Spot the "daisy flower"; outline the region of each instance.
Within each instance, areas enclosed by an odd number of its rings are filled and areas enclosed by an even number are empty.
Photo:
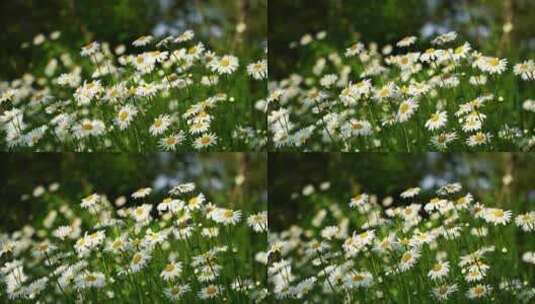
[[[491,74],[499,74],[503,73],[506,69],[507,65],[507,59],[501,59],[494,57],[489,57],[483,56],[479,58],[474,62],[474,65],[482,71],[487,72]]]
[[[166,297],[173,301],[177,301],[183,298],[182,297],[182,296],[191,290],[189,284],[184,284],[180,285],[176,285],[172,287],[164,289],[164,295],[165,293]]]
[[[84,82],[84,84],[76,89],[74,96],[75,99],[80,106],[87,105],[94,99],[101,94],[104,90],[99,80],[89,82]]]
[[[524,80],[535,80],[535,65],[534,61],[530,59],[521,63],[516,64],[513,69],[514,74],[521,77]]]
[[[267,64],[267,60],[264,59],[257,62],[249,64],[247,67],[247,73],[255,79],[258,80],[266,79],[268,72]]]
[[[115,123],[118,125],[120,130],[123,130],[127,128],[133,120],[136,115],[137,115],[138,111],[134,106],[130,105],[127,105],[122,107],[119,111],[115,120]]]
[[[531,211],[517,216],[515,219],[515,224],[519,227],[524,231],[526,232],[535,231],[535,211]]]
[[[76,279],[76,286],[78,289],[95,288],[99,289],[104,287],[105,285],[105,277],[103,273],[97,272],[91,272],[89,273],[83,273],[79,275]]]
[[[445,261],[447,262],[436,262],[428,273],[428,275],[432,280],[436,280],[441,279],[447,276],[450,268],[449,267],[449,262]]]
[[[372,285],[373,281],[373,277],[371,273],[366,271],[367,272],[356,272],[352,271],[347,274],[347,275],[343,282],[345,288],[352,289],[362,287],[368,287]]]
[[[167,151],[174,151],[176,150],[176,146],[181,144],[184,141],[185,137],[183,132],[181,130],[181,132],[162,138],[159,142],[159,146],[163,149]]]
[[[89,57],[95,55],[100,49],[100,45],[99,43],[95,41],[83,47],[81,53],[80,53],[82,57]]]
[[[495,225],[505,225],[510,221],[512,214],[512,212],[510,211],[497,208],[487,208],[485,211],[483,216],[484,220]]]
[[[214,72],[216,72],[221,75],[226,74],[231,74],[237,70],[239,66],[239,61],[237,57],[230,55],[225,55],[220,58],[215,58],[211,61],[208,64],[209,69]]]
[[[401,196],[403,198],[411,198],[416,196],[420,193],[421,189],[422,188],[416,187],[412,187],[414,188],[410,188],[401,193],[400,197]]]
[[[217,136],[213,133],[208,133],[204,134],[200,137],[196,138],[193,145],[195,149],[201,149],[209,147],[216,144],[217,142]]]
[[[142,205],[137,207],[131,210],[131,214],[133,218],[134,218],[136,222],[143,222],[147,221],[150,217],[150,213],[152,209],[152,205],[148,204],[144,204]]]
[[[467,291],[466,295],[469,299],[473,299],[482,298],[490,294],[492,288],[488,285],[479,284],[473,287],[472,287]]]
[[[414,266],[420,256],[420,252],[416,247],[405,252],[402,256],[400,262],[398,266],[400,272],[403,272],[408,270]]]
[[[372,126],[368,121],[364,120],[351,119],[351,120],[345,123],[341,128],[341,133],[343,137],[348,138],[349,138],[357,136],[367,136],[372,134]]]
[[[447,285],[442,285],[438,287],[433,288],[432,292],[433,296],[439,300],[440,301],[446,301],[449,297],[452,294],[458,290],[457,284],[448,285],[446,284]]]
[[[528,99],[524,101],[522,106],[524,110],[532,112],[535,112],[535,100]]]
[[[219,208],[214,211],[212,218],[215,222],[220,223],[224,225],[236,225],[240,220],[242,215],[241,211],[235,211],[230,209],[224,208]]]
[[[452,60],[453,59],[455,61],[459,61],[462,59],[463,59],[467,58],[471,50],[471,47],[469,43],[467,42],[464,43],[464,44],[456,48],[449,54]]]
[[[104,134],[106,130],[105,125],[101,120],[94,119],[94,120],[87,119],[83,119],[82,121],[77,124],[73,127],[74,137],[81,139],[91,136],[98,136]]]
[[[471,147],[482,145],[489,143],[492,137],[493,136],[489,133],[478,132],[475,134],[470,136],[467,140],[467,145]]]
[[[259,213],[251,215],[247,218],[247,224],[251,227],[252,227],[255,232],[263,232],[267,231],[268,225],[268,216],[266,211],[264,211]]]
[[[442,34],[434,38],[431,42],[432,44],[439,45],[445,44],[449,42],[453,41],[457,38],[457,34],[455,31],[451,31],[444,34]]]
[[[65,226],[61,226],[55,229],[53,233],[53,236],[61,240],[65,240],[73,231],[72,227],[67,225]]]
[[[142,36],[137,39],[134,41],[133,41],[132,45],[138,47],[145,46],[152,42],[153,40],[153,36],[149,35],[147,36]]]
[[[144,268],[144,267],[150,259],[151,257],[150,255],[144,252],[140,251],[135,253],[132,258],[129,267],[130,271],[134,272],[134,273],[139,271]]]
[[[82,208],[87,209],[93,208],[101,201],[101,197],[99,194],[95,193],[94,193],[82,199],[81,206]]]
[[[196,187],[194,183],[182,183],[184,184],[179,184],[173,187],[169,192],[169,193],[173,195],[177,195],[187,193],[194,191]]]
[[[457,134],[454,132],[446,132],[439,134],[432,137],[431,142],[433,146],[441,150],[443,150],[447,148],[449,144],[450,143],[456,139],[457,139]]]
[[[368,203],[369,199],[369,195],[365,193],[364,193],[357,195],[350,199],[349,207],[353,208],[358,206],[362,206]]]
[[[132,198],[142,198],[147,196],[152,192],[152,188],[148,187],[144,188],[141,188],[136,191],[133,193],[131,194]]]
[[[200,193],[200,194],[189,199],[187,205],[188,210],[193,211],[193,210],[197,210],[201,208],[206,199],[203,193]]]
[[[396,46],[401,47],[407,47],[415,43],[417,39],[417,37],[413,36],[409,36],[402,39],[396,43]]]
[[[301,298],[312,290],[315,285],[316,281],[317,283],[317,278],[315,277],[310,277],[298,283],[291,291],[292,295],[293,293],[296,298]]]
[[[409,99],[402,102],[401,103],[398,110],[397,115],[397,120],[400,122],[405,122],[409,120],[415,112],[418,107],[418,103],[414,100],[413,99]]]
[[[535,264],[535,252],[528,252],[530,251],[526,252],[522,255],[522,261],[526,263]]]
[[[169,262],[171,263],[167,264],[163,271],[161,272],[160,276],[161,276],[163,280],[168,281],[172,280],[176,278],[181,275],[182,269],[182,265],[179,261],[178,263],[173,262]]]
[[[155,118],[153,124],[150,126],[149,131],[154,137],[163,133],[168,129],[172,122],[170,116],[166,114],[161,114],[159,117]]]
[[[359,54],[365,50],[365,47],[363,43],[359,42],[352,45],[352,46],[346,49],[345,54],[346,57],[351,57],[356,55]]]
[[[329,88],[334,84],[335,84],[338,79],[338,76],[335,74],[327,74],[329,75],[324,75],[320,80],[320,85],[325,88]]]
[[[220,296],[223,289],[223,287],[218,285],[211,284],[206,287],[202,288],[198,293],[198,297],[203,300],[212,299],[218,296]]]
[[[191,30],[186,30],[173,41],[176,43],[180,43],[192,40],[193,39],[195,35],[193,31]]]
[[[447,112],[443,111],[437,111],[436,113],[432,114],[431,118],[425,123],[425,127],[429,130],[431,131],[439,129],[445,126],[447,122]]]

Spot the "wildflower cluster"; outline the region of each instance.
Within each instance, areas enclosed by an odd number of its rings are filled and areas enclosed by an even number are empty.
[[[492,303],[531,303],[535,298],[535,289],[533,280],[535,211],[522,211],[523,206],[514,205],[515,212],[497,207],[483,204],[474,195],[464,192],[459,182],[443,186],[434,193],[416,187],[405,190],[398,199],[389,196],[382,198],[369,193],[359,193],[341,204],[333,203],[339,198],[326,193],[328,186],[322,192],[316,193],[314,187],[304,188],[302,199],[320,207],[314,212],[300,215],[304,220],[280,232],[271,231],[269,238],[270,248],[269,283],[276,299],[290,303],[431,303],[437,302],[466,303],[476,299]]]
[[[79,53],[73,54],[59,42],[60,35],[51,36],[49,41],[45,36],[34,42],[39,48],[40,59],[46,58],[44,63],[36,63],[37,67],[45,66],[17,79],[0,82],[0,128],[3,139],[0,143],[6,149],[98,151],[106,150],[149,151],[202,150],[210,148],[221,150],[259,150],[265,143],[265,110],[262,105],[266,93],[267,63],[264,50],[252,48],[240,58],[231,54],[217,53],[204,43],[194,40],[196,34],[189,30],[176,37],[170,36],[163,38],[144,36],[133,41],[131,46],[120,45],[112,49],[108,43],[94,41],[82,47]]]
[[[532,59],[512,64],[506,59],[484,55],[476,50],[467,42],[458,42],[455,31],[443,34],[433,39],[429,48],[421,51],[416,49],[417,36],[405,37],[394,45],[387,45],[381,48],[375,43],[356,42],[341,51],[324,42],[327,33],[321,32],[315,36],[305,35],[299,43],[292,43],[293,47],[300,47],[302,69],[281,80],[270,83],[268,124],[271,144],[275,149],[290,149],[321,151],[331,150],[354,151],[387,150],[391,151],[466,150],[532,150],[535,143],[533,119],[534,104],[529,98],[533,91],[529,88],[535,79],[535,66]]]
[[[229,303],[260,303],[267,294],[265,248],[267,225],[267,212],[233,210],[228,207],[214,204],[190,182],[173,187],[160,203],[151,203],[152,188],[141,188],[129,197],[121,196],[112,203],[105,194],[95,193],[82,198],[79,204],[74,205],[60,195],[55,193],[59,186],[36,188],[33,195],[59,207],[50,210],[41,223],[29,224],[19,231],[0,233],[1,290],[0,297],[3,303],[28,300],[41,303],[87,302],[98,303],[110,302],[129,303],[135,302],[182,303],[186,302]]]

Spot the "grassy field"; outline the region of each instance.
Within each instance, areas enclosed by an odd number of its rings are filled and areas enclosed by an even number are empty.
[[[35,60],[31,65],[33,69],[17,79],[0,82],[0,117],[1,131],[0,148],[5,151],[181,151],[207,150],[228,151],[259,150],[265,147],[265,105],[267,69],[266,49],[260,46],[241,47],[240,33],[247,28],[243,23],[236,31],[235,39],[220,42],[217,49],[199,40],[193,31],[187,30],[179,35],[164,37],[143,36],[125,45],[110,45],[102,41],[93,41],[78,50],[66,47],[60,32],[38,35],[22,48],[32,48]]]
[[[480,197],[471,194],[459,183],[447,184],[437,189],[410,188],[395,197],[389,196],[380,197],[361,189],[355,193],[330,190],[333,185],[328,182],[306,186],[293,200],[294,206],[302,206],[295,222],[285,224],[269,234],[270,252],[269,279],[274,298],[285,303],[504,303],[531,303],[535,297],[533,277],[535,270],[534,248],[535,213],[525,201],[517,200],[521,196],[511,192],[511,176],[504,176],[503,183]],[[271,204],[270,215],[276,217],[278,212],[284,212],[284,207]]]
[[[298,50],[300,60],[293,64],[293,70],[287,76],[270,82],[269,115],[270,149],[281,151],[531,151],[534,144],[534,121],[533,83],[535,76],[535,65],[532,58],[501,58],[496,54],[483,54],[466,42],[459,40],[456,32],[449,32],[427,40],[419,40],[417,36],[402,37],[393,45],[348,41],[344,49],[337,48],[329,42],[329,32],[305,35],[289,46]]]
[[[266,248],[267,214],[265,203],[243,196],[243,176],[219,191],[208,189],[204,192],[192,183],[179,184],[165,192],[142,188],[131,194],[112,198],[98,192],[80,193],[75,197],[65,195],[58,183],[34,188],[33,192],[22,196],[20,204],[40,204],[43,212],[31,215],[32,221],[17,229],[0,233],[0,257],[1,267],[0,302],[5,303],[123,303],[245,303],[262,302],[267,293],[265,252]],[[241,210],[230,206],[245,206]]]

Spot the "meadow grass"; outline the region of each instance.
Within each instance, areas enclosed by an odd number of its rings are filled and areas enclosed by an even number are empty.
[[[467,43],[458,40],[455,32],[443,34],[430,41],[420,41],[414,36],[404,38],[394,45],[380,45],[358,41],[348,42],[346,48],[341,49],[330,43],[326,31],[314,35],[306,35],[291,45],[299,53],[299,59],[285,78],[270,81],[269,114],[270,149],[280,151],[526,151],[533,150],[535,121],[533,113],[535,109],[533,83],[535,76],[535,65],[530,58],[500,58],[484,55]]]
[[[498,192],[480,197],[476,197],[463,189],[459,183],[445,185],[435,192],[431,189],[409,188],[398,197],[379,197],[370,193],[334,193],[326,187],[316,192],[309,186],[296,200],[295,204],[308,207],[306,211],[301,210],[295,223],[287,223],[282,231],[270,231],[269,272],[270,289],[275,299],[288,303],[530,303],[535,297],[533,277],[535,270],[534,245],[535,213],[504,185]],[[271,205],[270,211],[276,216],[277,208]]]
[[[0,251],[1,271],[0,298],[2,303],[229,303],[261,303],[267,294],[265,251],[266,247],[267,215],[264,203],[249,200],[238,185],[222,191],[207,191],[206,197],[192,182],[175,186],[159,201],[150,188],[142,188],[131,195],[119,197],[112,202],[105,194],[97,193],[75,197],[66,197],[57,183],[48,187],[39,187],[21,203],[43,204],[43,213],[32,215],[32,220],[18,230],[1,232]],[[244,206],[241,210],[231,209],[228,199],[235,199],[232,206]]]
[[[59,32],[38,36],[25,48],[31,48],[35,59],[30,65],[33,69],[19,78],[0,82],[0,118],[2,138],[0,144],[1,150],[22,151],[179,151],[206,150],[229,151],[258,150],[264,148],[266,126],[264,100],[267,93],[265,81],[267,74],[266,49],[260,45],[250,44],[245,47],[239,44],[223,41],[217,46],[207,45],[197,39],[193,31],[189,30],[175,37],[142,36],[129,45],[112,46],[105,42],[94,41],[76,50],[68,47]]]

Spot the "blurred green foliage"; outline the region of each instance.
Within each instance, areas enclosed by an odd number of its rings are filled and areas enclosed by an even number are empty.
[[[508,204],[521,203],[535,204],[535,188],[532,182],[535,178],[535,155],[528,153],[269,153],[268,182],[270,217],[270,227],[277,230],[297,222],[302,216],[309,216],[313,207],[307,205],[306,199],[293,199],[292,194],[300,194],[304,186],[311,184],[318,192],[321,182],[331,182],[330,192],[341,200],[340,204],[349,203],[349,198],[358,193],[363,192],[375,194],[382,198],[389,196],[396,198],[405,190],[411,187],[421,186],[425,196],[431,196],[433,191],[439,186],[448,182],[461,182],[466,189],[486,202],[509,208]],[[507,173],[514,178],[506,193],[503,189],[502,179]]]
[[[458,32],[461,40],[467,40],[483,51],[511,58],[524,57],[533,57],[535,33],[535,1],[527,0],[363,0],[356,1],[348,0],[328,0],[318,1],[296,0],[271,0],[268,8],[270,52],[269,56],[270,74],[276,78],[283,77],[295,71],[297,62],[301,55],[298,49],[289,49],[289,44],[300,39],[305,34],[315,34],[321,31],[327,31],[327,40],[340,50],[359,39],[365,42],[376,42],[380,45],[393,44],[405,36],[425,34],[429,30],[449,31],[454,30]],[[503,26],[509,18],[512,19],[513,29],[508,35],[504,35]]]
[[[250,48],[264,43],[267,31],[267,0],[230,1],[210,0],[90,0],[53,0],[47,1],[25,0],[0,1],[0,26],[3,30],[0,40],[0,79],[5,78],[10,79],[31,71],[31,61],[39,61],[39,51],[34,48],[21,48],[23,43],[31,42],[35,36],[41,33],[47,35],[54,31],[62,31],[61,40],[71,47],[74,52],[79,52],[80,47],[94,40],[109,42],[112,46],[120,44],[128,44],[142,35],[150,34],[159,29],[159,34],[177,34],[186,29],[193,29],[216,50],[233,47],[232,53],[242,46]],[[235,28],[237,23],[242,21],[247,24],[244,41],[237,41]],[[223,35],[227,35],[229,39],[214,36],[219,32]]]
[[[206,195],[215,202],[250,211],[264,210],[267,203],[266,161],[268,157],[263,153],[204,153],[182,154],[162,153],[140,154],[116,153],[2,153],[0,164],[0,213],[4,215],[0,219],[0,229],[9,231],[21,227],[45,216],[48,211],[59,206],[49,206],[33,196],[33,190],[38,186],[48,186],[56,182],[60,184],[59,192],[69,204],[79,205],[82,197],[95,192],[105,194],[112,200],[123,195],[128,196],[141,187],[153,187],[155,202],[164,198],[167,190],[173,185],[180,182],[195,182]],[[235,177],[242,174],[245,179],[243,187],[236,187]],[[25,200],[20,199],[26,193],[29,198]]]

